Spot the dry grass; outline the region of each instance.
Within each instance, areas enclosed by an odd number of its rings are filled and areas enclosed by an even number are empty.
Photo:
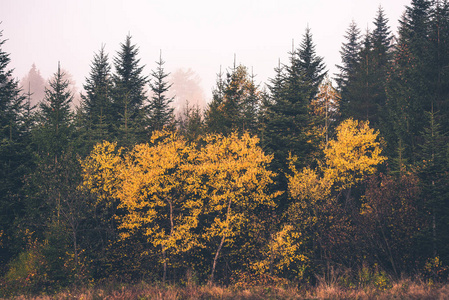
[[[244,288],[212,286],[191,286],[181,287],[142,283],[132,285],[110,284],[95,287],[85,288],[75,288],[52,295],[28,296],[22,296],[14,298],[16,299],[33,299],[37,300],[58,299],[82,299],[86,300],[107,299],[113,300],[126,299],[159,299],[163,300],[180,299],[449,299],[449,284],[436,286],[432,286],[420,281],[414,281],[406,279],[393,283],[388,289],[378,289],[374,287],[367,287],[354,289],[348,288],[343,288],[334,283],[328,284],[321,282],[317,287],[311,288],[305,291],[294,288],[278,287],[271,286],[265,287],[260,286]]]

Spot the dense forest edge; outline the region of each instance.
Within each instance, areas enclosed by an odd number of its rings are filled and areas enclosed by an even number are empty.
[[[162,53],[150,74],[144,74],[138,47],[128,34],[111,60],[103,48],[94,54],[78,106],[71,105],[75,96],[59,62],[38,104],[32,105],[30,89],[12,77],[9,54],[3,51],[7,33],[0,33],[0,298],[22,295],[97,298],[101,297],[184,299],[208,298],[243,299],[270,297],[290,299],[315,297],[322,298],[436,298],[449,294],[449,108],[449,4],[447,0],[413,0],[405,9],[397,33],[391,33],[383,8],[379,7],[371,31],[362,34],[355,21],[348,25],[337,74],[328,74],[324,61],[315,50],[311,28],[306,28],[301,43],[289,53],[289,60],[274,67],[273,77],[264,85],[255,83],[255,75],[245,65],[234,65],[218,72],[211,102],[202,110],[193,98],[175,113]]]

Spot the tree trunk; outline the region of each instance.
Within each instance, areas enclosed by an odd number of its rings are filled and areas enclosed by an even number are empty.
[[[162,249],[163,265],[163,280],[162,278],[163,284],[165,284],[166,280],[167,268],[166,255],[166,251],[164,247],[162,245]]]
[[[229,220],[231,208],[232,199],[230,199],[228,205],[227,210],[226,223],[227,223],[225,231],[223,234],[222,238],[216,253],[214,259],[211,274],[209,282],[209,285],[213,285],[214,275],[218,258],[225,239],[227,234],[227,230],[229,227]]]

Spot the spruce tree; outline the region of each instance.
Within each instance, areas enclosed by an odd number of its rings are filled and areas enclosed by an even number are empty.
[[[343,44],[340,52],[342,63],[341,65],[337,65],[337,67],[340,71],[336,78],[338,89],[341,95],[340,104],[340,111],[342,119],[347,119],[350,115],[349,111],[351,104],[349,98],[349,88],[352,81],[354,80],[357,66],[359,62],[359,54],[361,47],[360,38],[360,30],[355,22],[356,21],[352,21],[346,33],[345,37],[347,42]]]
[[[428,80],[432,78],[433,67],[429,63],[430,54],[429,29],[431,3],[427,0],[413,0],[411,6],[407,7],[400,24],[399,33],[394,53],[393,64],[388,80],[387,91],[387,102],[385,108],[385,116],[384,135],[387,139],[388,151],[393,156],[399,140],[404,143],[405,153],[403,153],[410,163],[416,163],[416,155],[419,150],[418,137],[426,124],[423,112],[431,112],[433,98],[432,88],[433,84]]]
[[[372,33],[372,67],[372,90],[373,112],[370,119],[371,125],[376,128],[382,128],[381,124],[387,99],[386,91],[387,81],[392,62],[392,54],[391,50],[392,42],[392,35],[389,29],[388,20],[385,16],[382,8],[380,6],[374,22],[375,27]]]
[[[113,88],[111,73],[111,67],[108,61],[108,56],[104,50],[104,45],[96,55],[95,53],[91,66],[90,76],[86,78],[86,82],[83,86],[86,93],[81,95],[81,111],[77,118],[81,123],[79,127],[85,133],[80,136],[90,144],[88,148],[92,145],[104,139],[108,139],[109,134],[112,130],[113,119],[112,116],[112,100],[111,96]]]
[[[317,56],[314,43],[313,44],[311,31],[309,27],[307,27],[302,41],[299,49],[297,50],[298,54],[298,64],[300,69],[304,76],[305,84],[309,85],[310,89],[308,97],[310,102],[315,98],[318,93],[318,88],[326,74],[324,61],[323,63],[323,57]]]
[[[149,125],[151,130],[162,130],[165,126],[174,126],[174,115],[173,113],[174,109],[171,105],[174,98],[169,98],[166,94],[169,90],[171,86],[166,79],[171,73],[166,73],[163,66],[165,62],[162,60],[162,56],[160,55],[159,61],[156,62],[157,66],[151,73],[152,80],[150,80],[150,86],[152,94],[148,107],[148,111]]]
[[[61,71],[59,62],[57,71],[49,82],[49,87],[45,91],[45,98],[40,104],[38,113],[39,119],[37,133],[37,143],[41,154],[56,162],[58,157],[68,146],[71,141],[72,120],[73,116],[70,106],[73,99],[73,96],[68,88],[70,83],[64,79],[65,73]]]
[[[81,96],[82,102],[81,106],[84,113],[89,121],[89,123],[95,126],[102,123],[106,117],[108,123],[113,122],[110,115],[112,107],[112,100],[111,96],[112,92],[112,86],[111,67],[108,61],[108,55],[104,52],[104,47],[103,45],[99,52],[95,54],[91,66],[91,70],[88,78],[86,78],[86,82],[83,86],[86,93]]]
[[[310,84],[301,66],[301,61],[298,57],[297,52],[292,52],[289,65],[284,66],[285,73],[280,68],[276,69],[277,76],[272,81],[273,85],[269,88],[272,92],[269,105],[265,111],[263,138],[263,142],[266,150],[274,155],[272,166],[277,171],[285,171],[288,167],[288,158],[290,154],[297,156],[299,165],[304,166],[310,161],[310,156],[314,150],[316,145],[316,140],[311,135],[311,130],[313,126],[313,118],[310,112]]]
[[[137,132],[141,130],[143,125],[143,109],[146,99],[144,88],[147,82],[147,77],[142,75],[144,66],[140,66],[140,59],[138,58],[139,50],[136,45],[131,43],[131,36],[128,35],[117,54],[114,60],[115,72],[113,75],[113,86],[112,101],[113,111],[112,115],[115,121],[117,136],[118,140],[127,139],[127,143],[136,141]]]
[[[217,81],[217,87],[213,93],[213,99],[206,112],[206,125],[209,131],[221,133],[226,135],[236,130],[240,132],[248,131],[253,134],[257,133],[258,123],[258,116],[261,99],[258,89],[254,82],[254,78],[249,75],[247,67],[240,65],[235,67],[226,74],[227,79],[223,81],[220,74]]]
[[[16,229],[14,223],[16,218],[22,216],[22,209],[21,196],[24,176],[29,170],[31,163],[31,155],[29,147],[30,140],[26,108],[26,98],[19,87],[17,80],[13,79],[13,69],[8,69],[8,66],[11,61],[10,54],[6,53],[3,48],[6,40],[2,39],[3,31],[0,31],[0,268],[3,269],[8,261],[14,253],[14,247],[21,247],[14,242],[14,232]]]
[[[223,127],[223,123],[224,119],[222,117],[223,105],[224,97],[225,81],[223,78],[223,73],[220,66],[220,70],[217,76],[216,81],[216,85],[212,92],[212,99],[207,108],[205,112],[205,126],[207,131],[215,133],[221,132]]]

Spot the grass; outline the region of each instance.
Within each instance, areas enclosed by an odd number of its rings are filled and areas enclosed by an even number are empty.
[[[316,287],[305,288],[266,286],[239,287],[233,286],[228,287],[214,286],[200,286],[192,285],[183,287],[171,285],[150,284],[143,282],[131,285],[116,283],[110,283],[89,287],[74,287],[70,289],[64,290],[52,295],[19,296],[14,298],[19,300],[76,299],[92,300],[97,299],[159,299],[163,300],[180,299],[449,299],[449,284],[431,285],[421,281],[405,279],[391,284],[388,288],[379,288],[372,286],[368,286],[356,288],[345,288],[333,283],[320,282]]]

